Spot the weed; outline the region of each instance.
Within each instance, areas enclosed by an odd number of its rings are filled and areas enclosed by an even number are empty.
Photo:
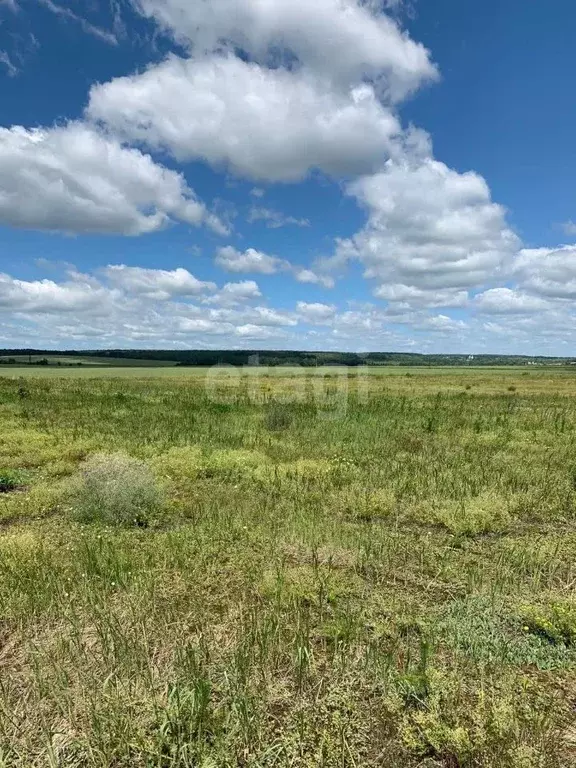
[[[529,605],[523,608],[520,613],[520,618],[524,631],[532,633],[545,639],[555,645],[562,644],[568,647],[576,646],[576,606],[566,601],[554,602],[548,605],[540,606]]]
[[[8,493],[25,487],[27,483],[27,476],[25,473],[10,469],[0,469],[0,493]]]
[[[151,472],[145,463],[122,453],[112,454],[99,453],[89,458],[83,465],[79,482],[74,499],[74,508],[79,519],[86,522],[100,522],[106,524],[135,525],[146,528],[152,517],[162,506],[162,493]]]
[[[293,422],[293,416],[288,407],[276,404],[274,404],[268,408],[265,414],[265,424],[267,429],[271,431],[280,431],[288,429]]]

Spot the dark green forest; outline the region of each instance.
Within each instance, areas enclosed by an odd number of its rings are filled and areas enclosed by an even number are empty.
[[[157,365],[163,363],[182,366],[207,366],[222,365],[245,366],[253,365],[268,366],[357,366],[362,365],[385,366],[445,366],[558,365],[576,364],[576,358],[536,357],[505,355],[465,355],[424,354],[391,352],[351,353],[343,352],[266,350],[160,350],[138,349],[70,350],[5,349],[0,351],[0,365],[51,365],[51,357],[78,358],[78,365],[83,361],[90,362],[90,358],[109,359],[117,364],[123,360],[151,361]]]

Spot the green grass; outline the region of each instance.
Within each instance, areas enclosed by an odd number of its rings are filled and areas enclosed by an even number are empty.
[[[507,383],[523,384],[535,381],[554,381],[553,386],[564,379],[569,387],[576,381],[576,366],[499,366],[495,367],[481,366],[435,366],[388,366],[361,366],[350,368],[338,366],[302,367],[279,366],[265,367],[224,368],[223,377],[228,370],[229,376],[235,380],[238,376],[254,378],[282,378],[318,376],[322,378],[368,376],[400,377],[408,381],[403,385],[409,390],[411,385],[417,384],[424,376],[433,380],[446,378],[460,386],[461,380],[470,379],[471,385],[476,386],[485,382],[491,383],[511,379]],[[11,378],[27,377],[42,378],[116,378],[120,377],[139,378],[175,378],[206,377],[215,369],[211,367],[179,366],[171,362],[88,357],[81,359],[83,366],[58,367],[52,363],[48,366],[8,365],[0,367],[0,377]]]
[[[293,370],[251,371],[206,385],[205,369],[104,370],[31,369],[28,378],[0,377],[0,475],[22,479],[0,497],[0,766],[84,768],[348,766],[538,768],[573,765],[576,753],[573,713],[576,700],[576,389],[564,369],[414,370],[309,371],[304,379]]]

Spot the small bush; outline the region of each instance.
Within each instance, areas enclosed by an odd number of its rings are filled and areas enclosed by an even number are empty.
[[[281,405],[274,405],[268,409],[265,416],[265,424],[267,429],[271,431],[281,431],[289,428],[293,422],[293,416],[289,409]]]
[[[472,536],[503,532],[510,523],[511,519],[506,500],[495,492],[486,491],[473,498],[459,501],[447,499],[422,502],[415,511],[417,519],[434,523],[442,526],[456,536]]]
[[[22,473],[16,470],[8,469],[0,469],[0,493],[7,493],[23,488],[26,484],[26,479]]]
[[[28,389],[26,386],[25,380],[21,378],[19,381],[18,391],[18,395],[20,399],[24,399],[28,398],[30,394]]]
[[[357,522],[376,522],[383,521],[391,517],[397,508],[397,501],[393,492],[389,489],[384,488],[370,489],[364,488],[361,483],[353,483],[331,497],[331,503],[337,512]]]
[[[85,462],[76,493],[75,505],[79,518],[86,523],[98,521],[106,524],[147,526],[153,514],[161,508],[163,501],[163,494],[154,477],[145,463],[122,453],[115,454],[95,454]]]
[[[533,606],[527,606],[523,608],[521,615],[524,630],[544,638],[549,642],[555,645],[563,644],[568,647],[576,645],[576,610],[572,604],[565,602],[555,602],[549,605],[541,607]]]

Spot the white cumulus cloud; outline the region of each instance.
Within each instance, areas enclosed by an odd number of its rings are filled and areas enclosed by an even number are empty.
[[[271,181],[299,181],[314,168],[336,176],[371,172],[390,154],[393,138],[401,131],[396,116],[379,102],[372,86],[364,83],[341,89],[305,70],[268,69],[229,54],[200,59],[183,59],[173,56],[143,73],[119,78],[92,88],[87,113],[90,118],[101,121],[126,139],[145,143],[151,148],[168,150],[178,161],[201,159],[217,167],[226,166],[238,175]]]
[[[216,293],[212,296],[206,299],[207,302],[217,304],[221,306],[233,306],[244,302],[248,302],[262,297],[258,284],[252,280],[246,280],[246,281],[226,283],[221,290]]]
[[[398,303],[411,307],[464,307],[468,304],[469,298],[468,292],[464,290],[453,289],[428,291],[413,286],[393,283],[380,285],[374,292],[375,296],[392,304]]]
[[[215,261],[217,265],[228,272],[243,273],[251,272],[269,275],[274,274],[284,269],[288,266],[286,261],[267,254],[250,247],[244,251],[239,251],[232,246],[227,246],[218,249]]]
[[[536,296],[532,296],[516,289],[512,289],[504,287],[500,287],[487,290],[475,297],[475,306],[480,312],[488,314],[532,314],[550,309],[551,305],[550,303]]]
[[[197,226],[204,222],[223,234],[225,229],[215,215],[210,214],[188,186],[183,176],[156,163],[150,157],[136,149],[124,147],[117,141],[81,123],[71,123],[65,126],[48,129],[0,128],[0,223],[18,227],[60,232],[137,235],[163,229],[173,218]]]
[[[520,285],[529,292],[552,299],[576,299],[576,245],[566,245],[554,248],[521,249],[514,263],[514,275]]]
[[[178,268],[174,270],[150,269],[120,265],[110,265],[103,271],[111,284],[128,292],[158,300],[165,300],[175,297],[183,297],[198,296],[215,291],[217,287],[214,283],[200,281],[184,268]]]
[[[31,281],[27,281],[16,279],[6,274],[0,273],[0,310],[29,313],[41,313],[50,312],[67,313],[93,311],[106,312],[109,295],[106,290],[88,280],[82,281],[68,281],[64,283],[58,283],[47,279]]]
[[[299,301],[297,304],[297,310],[299,315],[305,322],[318,323],[323,323],[332,320],[336,313],[336,307],[333,305],[328,305],[321,303],[310,303]]]
[[[318,74],[344,83],[358,82],[368,77],[379,81],[381,89],[393,100],[400,100],[413,91],[424,81],[436,78],[437,72],[425,47],[414,41],[387,15],[380,12],[376,3],[353,0],[214,0],[207,2],[184,0],[132,0],[133,5],[142,13],[153,18],[182,44],[188,44],[195,55],[212,52],[226,45],[243,50],[258,62],[267,64],[277,62],[279,51],[289,60],[294,58]]]
[[[350,259],[357,259],[364,263],[366,276],[377,281],[376,295],[388,299],[422,297],[428,292],[430,306],[447,301],[447,306],[458,304],[465,299],[462,292],[496,278],[504,267],[508,266],[520,242],[505,222],[505,209],[491,200],[490,191],[484,179],[474,172],[459,173],[428,156],[417,155],[388,161],[379,173],[359,178],[347,188],[368,211],[367,225],[353,239],[339,241],[334,263],[338,266]]]
[[[326,288],[333,288],[335,284],[334,280],[330,275],[320,274],[311,269],[295,267],[294,272],[295,279],[299,282],[305,284],[309,284],[320,285]]]

